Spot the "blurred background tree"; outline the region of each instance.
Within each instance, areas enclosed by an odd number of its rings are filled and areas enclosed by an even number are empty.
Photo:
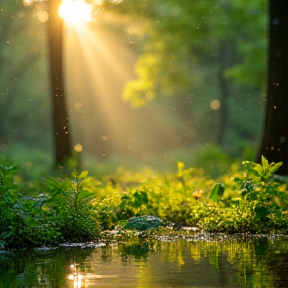
[[[73,66],[76,59],[75,55],[67,61],[65,73],[68,96],[68,111],[72,135],[71,144],[81,143],[87,156],[99,159],[111,159],[116,156],[132,161],[144,163],[149,159],[166,165],[175,158],[190,159],[197,148],[218,145],[227,153],[235,157],[255,156],[261,137],[266,76],[268,2],[264,0],[256,0],[248,5],[245,0],[229,1],[195,1],[175,0],[157,1],[148,0],[100,1],[90,0],[94,7],[93,21],[89,24],[89,28],[106,46],[107,51],[114,45],[120,49],[112,51],[116,57],[124,59],[121,65],[127,66],[129,76],[123,79],[116,75],[101,83],[101,75],[89,75],[90,70]],[[3,0],[0,6],[1,16],[0,57],[2,74],[0,105],[1,150],[8,146],[16,143],[50,153],[53,149],[52,140],[53,133],[51,110],[49,100],[49,59],[47,40],[48,7],[46,2],[33,0],[13,1]],[[106,108],[101,107],[100,91],[96,98],[90,87],[94,81],[99,87],[110,86],[111,91],[105,92],[106,102],[113,101],[118,110],[108,112]],[[89,60],[103,77],[113,73],[113,63],[107,63],[106,68],[98,66],[100,51],[94,50],[89,55]],[[80,89],[75,89],[69,75],[77,72],[77,80],[83,83]],[[24,61],[22,81],[18,81],[16,67],[20,67],[23,59],[29,62],[28,67]],[[27,55],[33,54],[37,46],[40,54],[29,61]],[[72,42],[72,50],[89,44]],[[108,125],[107,114],[113,114],[115,119]],[[29,36],[24,33],[16,34],[17,29],[24,29]],[[252,147],[253,155],[246,153],[248,147]],[[125,103],[121,102],[120,96],[122,89]],[[13,93],[7,92],[13,85]],[[84,54],[84,50],[79,49],[79,54]],[[135,64],[134,80],[132,71]],[[118,66],[114,62],[114,71]],[[172,95],[177,97],[160,97]],[[5,108],[13,105],[13,109]],[[61,123],[61,127],[69,127]]]
[[[265,86],[267,43],[267,1],[263,0],[254,1],[249,5],[244,1],[196,1],[192,2],[171,0],[167,1],[138,1],[126,0],[117,5],[113,5],[113,1],[105,1],[107,9],[113,10],[117,13],[133,16],[135,22],[141,22],[142,26],[138,31],[140,53],[136,65],[136,74],[137,78],[126,85],[123,95],[124,100],[130,101],[132,106],[137,107],[143,105],[158,95],[192,95],[194,101],[203,101],[209,94],[210,106],[214,111],[213,116],[206,109],[206,117],[211,118],[217,123],[217,135],[212,132],[213,138],[212,142],[225,146],[236,146],[244,140],[252,141],[259,137],[259,131],[262,108],[261,104]],[[205,110],[196,102],[187,113],[189,117],[197,115],[193,106],[205,116]],[[211,130],[205,127],[206,135],[211,135]],[[201,91],[197,92],[197,79],[201,87]]]
[[[67,111],[66,94],[64,80],[63,57],[63,21],[58,12],[60,5],[61,7],[62,0],[48,0],[48,12],[49,16],[48,23],[49,52],[50,73],[52,113],[53,134],[55,155],[55,167],[64,165],[66,160],[70,157],[72,157],[72,151],[69,124],[69,116]]]
[[[287,126],[288,120],[288,81],[288,40],[287,36],[288,32],[288,1],[277,1],[269,0],[269,26],[270,30],[269,37],[268,77],[267,86],[266,114],[263,132],[263,137],[258,155],[258,161],[263,154],[270,162],[284,162],[277,173],[281,174],[288,175],[288,130]]]
[[[50,129],[49,113],[48,84],[48,77],[46,64],[47,58],[46,36],[45,25],[42,24],[48,19],[45,13],[45,3],[38,3],[32,8],[29,1],[3,0],[0,4],[0,73],[1,77],[0,86],[0,150],[4,150],[6,146],[15,145],[21,143],[27,146],[30,151],[48,149],[51,144],[51,135],[44,132]]]

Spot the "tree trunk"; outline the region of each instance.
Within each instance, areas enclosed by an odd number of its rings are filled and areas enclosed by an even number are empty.
[[[64,82],[62,62],[62,46],[63,22],[58,13],[59,6],[61,5],[62,0],[49,0],[48,3],[49,18],[48,25],[48,31],[50,55],[50,66],[51,84],[52,116],[54,140],[55,158],[55,162],[56,166],[64,164],[66,158],[72,155],[68,122],[68,116],[66,108],[64,88]]]
[[[283,162],[282,167],[276,172],[279,174],[288,175],[288,96],[288,0],[270,0],[270,15],[269,24],[270,30],[268,60],[268,76],[267,89],[266,112],[262,142],[258,154],[258,160],[259,162],[262,154],[267,158],[269,162]]]

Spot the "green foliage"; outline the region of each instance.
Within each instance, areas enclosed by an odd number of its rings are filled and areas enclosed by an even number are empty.
[[[45,203],[51,203],[53,206],[65,203],[71,211],[77,212],[84,202],[89,202],[95,198],[95,193],[89,189],[88,185],[87,185],[90,179],[88,177],[88,171],[83,171],[78,176],[76,172],[72,172],[72,180],[68,178],[62,179],[57,179],[53,178],[49,180],[47,186],[49,197]]]
[[[18,186],[13,183],[12,173],[15,173],[15,167],[1,165],[1,182],[6,185],[0,185],[1,192],[0,205],[0,214],[1,218],[0,223],[0,243],[6,246],[13,247],[52,245],[58,244],[65,241],[85,241],[95,239],[99,232],[96,214],[92,205],[88,203],[93,199],[94,195],[88,188],[88,172],[82,172],[80,175],[74,174],[72,180],[64,179],[65,180],[56,179],[50,180],[48,190],[52,195],[42,193],[35,197],[29,196],[27,192],[22,191]]]
[[[233,65],[227,68],[226,75],[239,83],[256,86],[256,90],[246,89],[242,86],[233,87],[227,104],[231,121],[228,128],[231,135],[227,142],[233,137],[233,147],[238,147],[241,139],[250,140],[252,135],[258,135],[261,109],[258,109],[260,101],[259,87],[263,87],[266,41],[266,1],[258,0],[249,5],[243,0],[234,1],[228,5],[222,1],[199,1],[191,3],[184,1],[142,1],[126,0],[117,6],[108,1],[103,5],[97,6],[97,12],[103,7],[126,18],[121,27],[122,21],[115,21],[115,29],[122,29],[123,40],[134,38],[135,48],[130,50],[137,53],[136,74],[137,78],[128,83],[123,96],[136,106],[162,95],[176,95],[173,100],[161,98],[147,109],[156,109],[161,121],[175,125],[182,142],[178,147],[197,143],[210,143],[215,141],[217,132],[219,111],[212,110],[209,104],[214,99],[221,100],[218,82],[218,55],[219,41],[233,41]],[[0,52],[2,80],[0,84],[1,95],[0,102],[1,111],[0,115],[1,129],[0,150],[22,143],[27,147],[20,157],[26,156],[28,151],[51,152],[52,136],[49,118],[49,96],[46,51],[46,24],[36,19],[42,15],[47,15],[45,10],[47,5],[32,1],[23,5],[22,1],[2,0],[0,24],[1,28]],[[87,141],[83,135],[91,133],[90,124],[95,125],[84,112],[84,108],[91,99],[82,99],[83,108],[75,113],[71,110],[72,129],[80,143]],[[27,174],[37,173],[41,176],[42,169],[32,160],[33,167],[27,160]],[[80,114],[84,115],[86,129],[82,129],[80,122],[76,120]],[[102,17],[104,25],[114,25],[103,19],[114,17]],[[96,154],[93,144],[89,144],[91,152]],[[109,154],[115,153],[115,149],[107,147]],[[144,147],[140,139],[141,156]],[[177,108],[176,112],[170,113],[172,107]],[[153,140],[151,151],[157,145]],[[96,145],[100,150],[101,141]],[[103,122],[99,118],[96,122]],[[133,142],[133,151],[136,146]],[[244,75],[247,79],[243,81]]]
[[[237,233],[288,233],[288,194],[287,183],[279,180],[273,176],[282,163],[269,164],[263,156],[261,164],[244,161],[247,172],[239,171],[239,166],[235,165],[219,178],[211,179],[209,175],[199,168],[186,168],[183,162],[178,162],[178,173],[165,173],[157,174],[150,170],[146,170],[141,173],[135,173],[121,168],[115,175],[106,175],[99,181],[92,177],[88,177],[88,172],[72,173],[70,177],[49,179],[45,188],[36,186],[45,191],[33,197],[36,188],[22,187],[14,181],[19,177],[13,165],[1,164],[0,207],[0,245],[14,247],[50,245],[56,245],[63,242],[74,242],[95,240],[103,230],[120,229],[129,229],[143,231],[167,225],[177,228],[187,226],[210,232]]]
[[[62,232],[63,238],[67,241],[85,241],[94,239],[97,235],[99,231],[96,214],[91,203],[95,198],[95,191],[93,191],[94,181],[88,177],[88,171],[82,171],[79,175],[75,172],[71,173],[71,178],[59,179],[51,178],[48,182],[47,188],[48,196],[44,202],[47,207],[57,212],[55,220],[57,224]]]
[[[209,199],[212,201],[217,202],[222,199],[224,192],[225,189],[223,184],[221,183],[216,183],[210,195]]]
[[[11,247],[20,247],[59,243],[61,240],[61,234],[52,221],[51,217],[41,209],[39,198],[28,196],[26,192],[22,190],[23,188],[16,184],[14,177],[17,176],[17,171],[16,166],[0,164],[0,178],[1,182],[0,187],[0,241]]]
[[[276,163],[273,162],[269,164],[267,159],[262,155],[261,158],[261,164],[256,163],[249,161],[243,161],[243,165],[244,164],[247,166],[248,172],[251,172],[261,179],[261,181],[263,181],[271,177],[280,167],[283,163],[282,162]]]
[[[245,0],[225,1],[180,1],[172,0],[166,1],[140,0],[136,2],[132,0],[126,0],[116,5],[112,4],[107,0],[103,6],[108,11],[125,17],[128,25],[122,28],[128,39],[133,39],[138,56],[135,66],[136,78],[126,83],[122,96],[125,101],[129,101],[133,108],[147,104],[156,98],[160,98],[158,109],[165,107],[165,101],[162,96],[175,96],[171,106],[177,108],[181,105],[181,113],[177,119],[184,120],[180,128],[184,130],[189,123],[189,131],[183,133],[184,143],[208,145],[212,143],[228,143],[226,148],[239,155],[239,151],[247,143],[256,142],[260,134],[263,101],[262,92],[265,86],[266,74],[267,42],[267,0],[256,0],[248,6]],[[220,108],[215,110],[211,109],[210,103],[214,100],[219,100]],[[226,125],[219,127],[221,115],[227,115]],[[222,140],[217,139],[217,134],[221,130],[225,135]],[[165,121],[173,121],[172,116],[167,114]],[[223,83],[226,87],[227,95],[223,95]],[[212,173],[218,173],[216,167]],[[223,112],[226,107],[227,111]]]
[[[167,1],[154,1],[150,0],[138,1],[136,6],[133,0],[127,0],[117,5],[106,5],[105,8],[111,11],[128,15],[133,18],[141,19],[142,29],[137,30],[138,40],[141,44],[140,54],[135,69],[138,78],[129,82],[126,86],[123,96],[125,100],[129,100],[133,106],[140,106],[153,99],[160,94],[168,95],[175,94],[180,90],[187,89],[193,82],[194,75],[193,70],[196,61],[202,64],[210,62],[210,66],[214,64],[221,65],[218,55],[218,51],[221,42],[230,43],[231,48],[230,62],[225,69],[225,76],[239,83],[255,87],[263,87],[265,79],[265,65],[267,41],[267,3],[263,0],[258,0],[249,5],[243,0],[239,0],[228,3],[224,1],[210,1],[192,2],[171,0]],[[250,20],[252,16],[254,20],[252,24]]]
[[[8,195],[11,190],[16,187],[14,184],[13,179],[13,175],[14,175],[17,168],[15,167],[17,166],[9,166],[2,164],[0,164],[0,197],[2,198]]]
[[[280,182],[276,181],[272,178],[273,174],[277,171],[282,164],[281,162],[269,164],[266,158],[263,155],[261,159],[261,164],[245,161],[243,163],[247,168],[247,173],[245,173],[244,178],[234,178],[240,184],[241,192],[241,201],[246,202],[253,203],[255,216],[255,225],[262,226],[266,222],[266,230],[274,226],[274,230],[279,224],[275,225],[275,220],[282,222],[282,217],[286,218],[284,210],[286,210],[287,204],[287,187]],[[265,230],[265,227],[260,228]]]
[[[146,213],[147,211],[147,207],[149,207],[149,200],[147,192],[136,189],[137,190],[131,190],[130,193],[125,194],[121,197],[121,201],[116,210],[117,219],[121,220],[124,219],[128,219],[136,215],[142,215]]]

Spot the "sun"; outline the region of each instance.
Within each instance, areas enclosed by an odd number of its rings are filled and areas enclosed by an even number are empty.
[[[62,4],[59,8],[59,15],[68,23],[90,22],[91,22],[92,14],[92,6],[91,4],[87,4],[85,1],[81,0],[63,0]]]

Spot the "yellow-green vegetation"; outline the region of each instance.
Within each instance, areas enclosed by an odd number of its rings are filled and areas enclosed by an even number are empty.
[[[116,228],[122,230],[127,229],[142,230],[163,227],[164,231],[185,226],[195,227],[199,231],[220,233],[279,233],[288,234],[288,217],[287,213],[288,201],[287,178],[274,175],[281,163],[269,163],[263,156],[261,164],[245,161],[241,164],[233,164],[226,173],[216,178],[212,178],[200,168],[189,168],[179,161],[177,173],[158,173],[147,169],[139,173],[120,168],[111,175],[107,175],[97,178],[89,176],[87,170],[80,173],[74,172],[68,177],[45,179],[41,181],[30,181],[26,184],[21,183],[21,176],[17,171],[16,167],[3,162],[0,166],[0,239],[2,247],[13,247],[55,245],[65,242],[82,242],[95,240],[100,237],[102,232]]]

